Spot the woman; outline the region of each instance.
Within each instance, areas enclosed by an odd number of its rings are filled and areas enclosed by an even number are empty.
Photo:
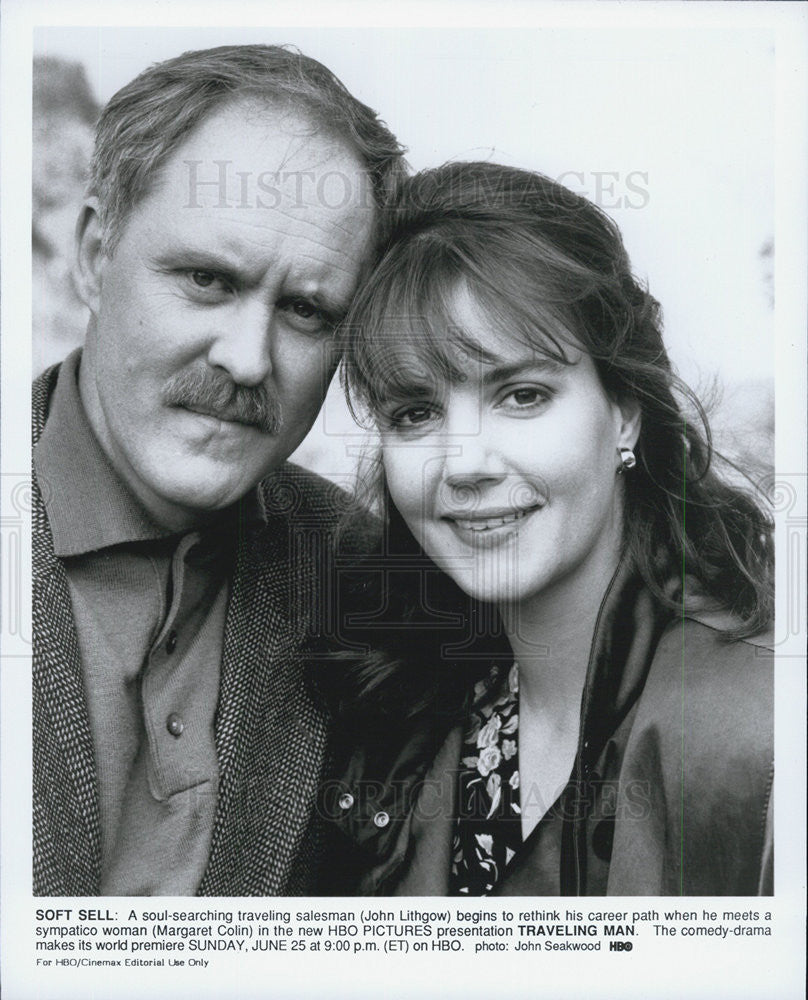
[[[658,305],[634,278],[617,228],[597,207],[540,175],[479,162],[423,172],[406,183],[390,218],[384,259],[358,297],[346,325],[346,370],[351,405],[368,409],[382,437],[382,503],[388,527],[383,560],[352,578],[347,598],[366,613],[347,615],[366,651],[327,677],[355,746],[326,803],[350,842],[340,869],[359,894],[537,895],[724,894],[771,893],[772,673],[763,638],[772,616],[770,520],[750,495],[717,476],[702,408],[673,375],[662,343]],[[702,428],[687,418],[673,392],[693,403]]]

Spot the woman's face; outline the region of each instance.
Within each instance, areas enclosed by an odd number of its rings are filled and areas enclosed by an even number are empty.
[[[622,477],[616,476],[620,446],[634,446],[638,429],[637,406],[621,407],[605,394],[590,356],[572,346],[564,347],[571,365],[554,362],[491,326],[467,290],[459,289],[452,302],[457,325],[496,359],[491,362],[465,357],[457,360],[465,379],[435,390],[413,388],[406,397],[388,403],[380,417],[385,473],[391,497],[417,540],[435,563],[475,598],[503,605],[528,601],[550,592],[609,577],[616,564],[622,539]]]

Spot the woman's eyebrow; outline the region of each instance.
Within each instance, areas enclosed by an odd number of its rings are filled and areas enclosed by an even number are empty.
[[[487,370],[483,376],[483,381],[485,385],[507,380],[527,373],[560,374],[570,366],[553,358],[533,358],[505,365],[498,365]]]
[[[378,393],[378,399],[384,404],[390,404],[404,402],[411,400],[426,400],[435,396],[437,391],[435,383],[429,383],[425,381],[409,380],[402,379],[392,384],[386,385],[382,392]]]

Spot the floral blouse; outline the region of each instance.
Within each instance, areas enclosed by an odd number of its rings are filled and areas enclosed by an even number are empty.
[[[518,758],[518,665],[514,664],[507,673],[494,666],[488,677],[476,684],[473,704],[464,738],[459,779],[459,807],[453,843],[449,894],[482,896],[490,893],[522,843]]]

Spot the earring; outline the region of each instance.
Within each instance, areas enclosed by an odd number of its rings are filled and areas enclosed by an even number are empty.
[[[616,470],[616,475],[621,475],[635,467],[637,463],[635,455],[632,449],[627,447],[618,448],[620,456],[620,464]]]

